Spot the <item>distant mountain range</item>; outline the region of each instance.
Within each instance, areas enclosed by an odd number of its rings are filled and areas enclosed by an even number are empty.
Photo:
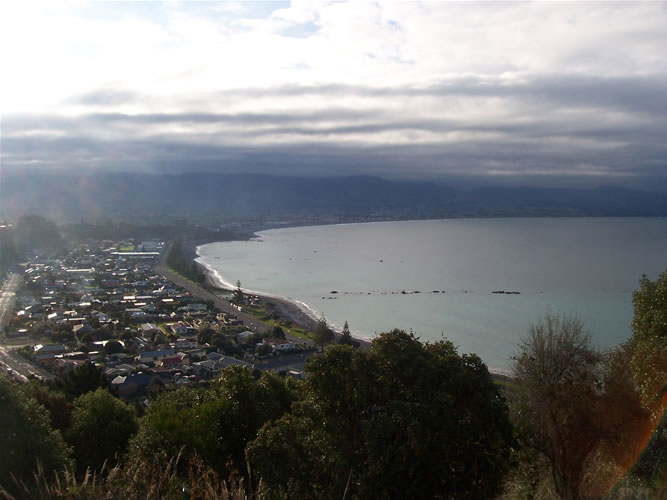
[[[39,214],[59,221],[80,220],[175,217],[196,220],[203,217],[334,217],[413,218],[455,217],[540,216],[667,216],[667,193],[646,192],[615,187],[601,187],[594,189],[580,189],[521,187],[490,187],[465,190],[424,182],[391,181],[370,176],[323,178],[286,177],[264,175],[232,175],[203,173],[163,175],[103,173],[90,175],[52,174],[37,174],[25,175],[4,173],[0,185],[0,216],[14,218],[24,214]]]

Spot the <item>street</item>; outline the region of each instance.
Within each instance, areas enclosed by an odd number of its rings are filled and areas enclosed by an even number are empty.
[[[21,282],[21,276],[16,273],[11,273],[5,283],[0,294],[0,339],[2,339],[4,335],[6,326],[8,325],[13,313],[16,298],[16,294]]]
[[[223,312],[231,313],[235,314],[238,319],[241,320],[248,329],[257,333],[265,333],[269,327],[256,318],[246,313],[239,312],[233,305],[192,282],[170,271],[165,263],[161,263],[155,270],[160,273],[173,283],[189,291],[192,295],[197,296],[204,300],[211,300],[214,304],[216,308]]]
[[[16,378],[22,381],[26,381],[28,377],[33,376],[44,379],[52,379],[53,375],[39,367],[34,365],[14,352],[14,350],[20,348],[23,344],[8,343],[6,333],[6,328],[10,321],[13,313],[16,299],[16,293],[21,283],[22,279],[21,275],[12,272],[6,281],[0,293],[0,371],[4,371],[11,374]]]

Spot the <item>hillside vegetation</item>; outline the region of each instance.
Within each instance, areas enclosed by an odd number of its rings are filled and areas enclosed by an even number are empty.
[[[667,270],[654,282],[643,277],[634,298],[633,336],[623,345],[606,352],[596,351],[578,319],[549,316],[529,328],[516,353],[513,380],[496,385],[483,362],[476,355],[460,354],[450,341],[423,344],[412,334],[397,329],[378,336],[367,350],[336,344],[307,362],[305,381],[230,366],[207,387],[180,388],[153,396],[147,405],[128,406],[112,395],[102,374],[90,365],[51,385],[33,381],[21,386],[0,375],[0,483],[7,498],[312,498],[657,498],[666,493],[667,438],[665,412],[667,369]]]

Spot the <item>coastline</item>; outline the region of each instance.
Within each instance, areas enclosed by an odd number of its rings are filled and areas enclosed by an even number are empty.
[[[260,297],[274,313],[278,315],[297,326],[307,330],[314,331],[317,327],[318,320],[313,313],[307,311],[307,306],[302,306],[297,302],[284,297],[278,297],[251,290],[243,290],[246,292]],[[187,249],[193,252],[186,255],[186,259],[192,257],[192,261],[197,264],[205,275],[207,285],[214,288],[231,292],[234,288],[229,284],[224,282],[215,271],[205,264],[196,260],[200,257],[198,253],[198,244],[196,248],[192,242],[188,243],[192,248]],[[353,334],[353,339],[359,343],[361,348],[367,348],[371,345],[368,339],[356,337]],[[339,331],[334,330],[335,334],[340,335]]]
[[[317,319],[312,313],[308,313],[305,307],[301,306],[296,302],[287,298],[270,295],[255,291],[246,290],[246,292],[258,296],[278,315],[297,326],[309,330],[314,331],[317,326]],[[186,257],[196,264],[206,276],[206,285],[213,288],[231,292],[235,288],[230,284],[225,283],[217,273],[207,265],[197,260],[201,257],[198,252],[199,246],[210,242],[203,242],[199,244],[192,242],[184,242],[184,252]],[[509,370],[498,368],[492,368],[487,365],[490,375],[498,382],[511,382],[513,378]],[[359,348],[364,349],[370,348],[372,339],[358,337],[352,334],[352,338],[359,343]],[[341,331],[334,330],[337,338]]]
[[[253,291],[252,294],[261,297],[270,308],[276,313],[287,320],[300,327],[309,330],[314,331],[317,326],[317,319],[310,315],[297,303],[286,298],[262,294]],[[193,260],[200,268],[206,276],[206,284],[214,288],[231,292],[233,289],[228,286],[217,277],[215,272],[200,262]],[[500,369],[492,369],[487,366],[490,374],[496,382],[512,382],[513,378],[511,374],[508,370]],[[352,335],[352,338],[359,343],[359,349],[368,349],[371,345],[371,340]],[[337,337],[341,333],[334,330]],[[195,258],[200,257],[196,253]]]
[[[245,290],[247,293],[259,296],[270,311],[280,316],[285,320],[301,328],[312,331],[316,328],[317,320],[315,313],[304,304],[299,304],[296,300],[285,297],[266,294],[255,290]],[[213,267],[200,261],[201,256],[199,252],[200,247],[207,244],[216,243],[221,241],[183,241],[184,256],[197,264],[206,277],[206,282],[209,286],[222,290],[233,291],[235,287],[232,283],[227,283]],[[223,240],[220,242],[235,241],[245,241],[255,238],[261,238],[261,232],[273,229],[287,229],[293,227],[314,227],[335,225],[387,223],[395,220],[384,220],[346,221],[311,221],[301,224],[280,224],[282,223],[256,225],[251,229],[247,226],[243,236],[230,240]],[[513,379],[510,367],[490,366],[487,361],[483,360],[494,380],[509,381]],[[372,339],[357,336],[352,332],[353,339],[358,342],[362,348],[366,349],[371,346]],[[334,329],[337,338],[341,330]],[[447,220],[452,218],[439,218],[436,220]],[[433,220],[429,219],[416,219],[418,220]]]

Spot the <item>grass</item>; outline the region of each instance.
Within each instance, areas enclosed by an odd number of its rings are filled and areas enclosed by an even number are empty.
[[[249,306],[244,306],[243,311],[257,318],[270,327],[280,326],[287,335],[306,340],[313,340],[313,333],[309,330],[294,325],[281,317],[275,319],[273,310],[267,309],[267,304],[261,303],[260,304]]]
[[[131,252],[135,250],[137,246],[133,245],[129,245],[125,246],[119,247],[119,251],[124,252]]]
[[[198,457],[185,458],[180,454],[170,458],[161,452],[150,458],[135,457],[128,459],[124,466],[118,465],[112,468],[103,467],[99,472],[86,471],[84,477],[78,477],[70,471],[56,472],[47,472],[38,464],[31,480],[21,481],[16,479],[9,485],[11,492],[0,485],[0,498],[12,500],[23,498],[87,500],[106,498],[122,498],[128,500],[179,500],[185,498],[194,498],[204,500],[245,500],[252,498],[259,500],[266,498],[261,483],[254,492],[243,478],[233,475],[226,481]]]
[[[172,332],[168,332],[166,326],[167,323],[165,322],[161,322],[163,323],[157,323],[158,329],[166,336],[167,336]]]
[[[185,280],[197,286],[204,288],[201,283],[198,283],[195,281],[190,277],[185,275],[178,271],[173,268],[169,267],[168,270],[175,275],[176,275]]]
[[[275,319],[273,311],[268,310],[265,303],[243,306],[242,311],[251,315],[258,319],[270,327],[276,326],[280,326],[287,335],[306,340],[311,340],[315,337],[311,331],[297,326],[291,325],[288,321],[283,318]],[[188,277],[183,275],[172,268],[169,268],[169,271],[190,282],[205,289],[204,286],[193,281]],[[214,288],[207,290],[215,295],[219,295],[219,292],[230,292],[227,290]]]

